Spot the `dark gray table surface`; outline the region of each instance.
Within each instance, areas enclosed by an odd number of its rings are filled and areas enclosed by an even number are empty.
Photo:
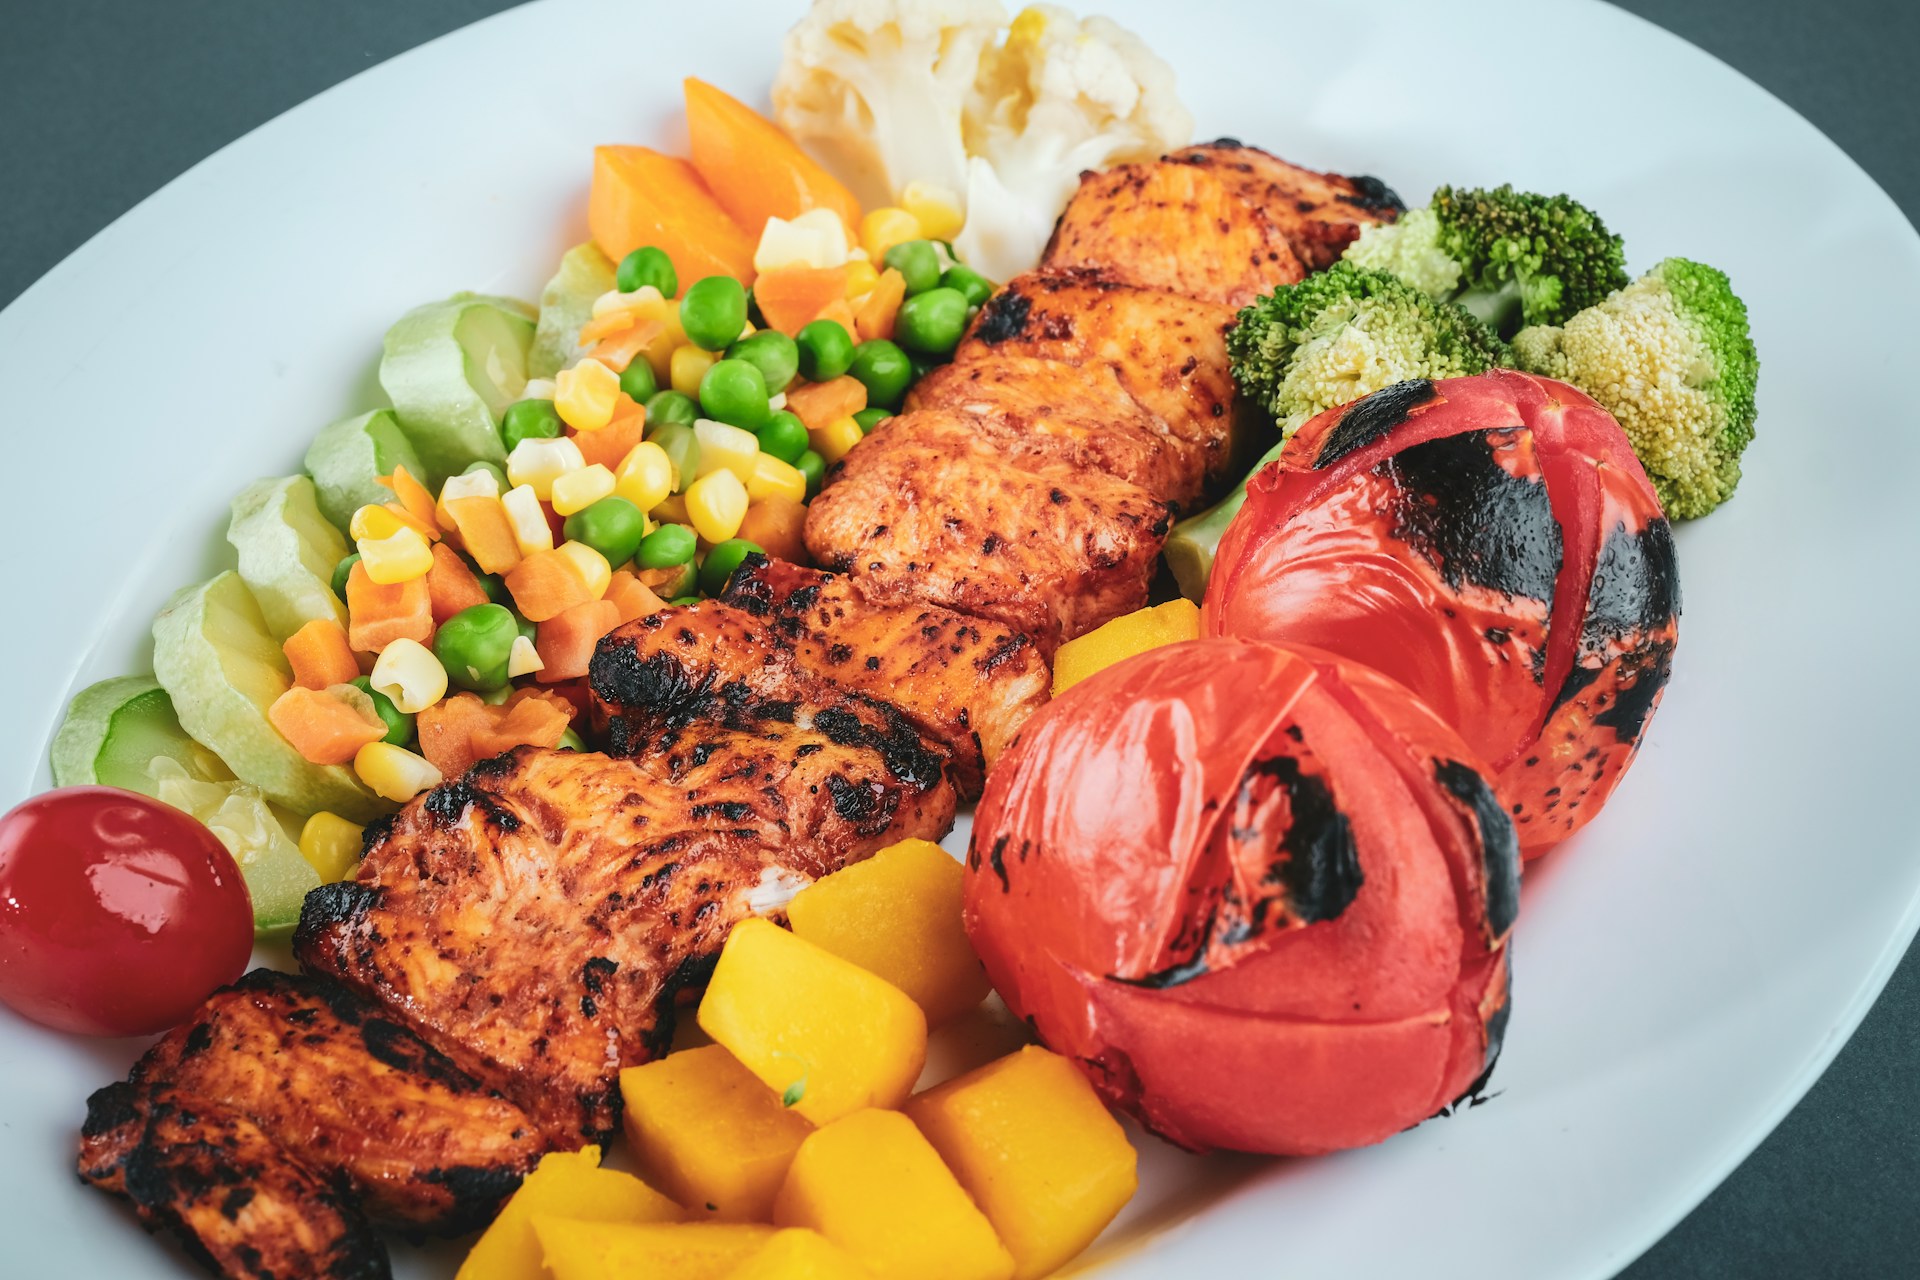
[[[214,150],[308,97],[386,58],[509,5],[498,0],[77,0],[0,0],[0,306],[11,299],[107,223]],[[1910,952],[1871,1014],[1822,1080],[1738,1171],[1625,1275],[1635,1280],[1675,1277],[1888,1277],[1920,1274],[1920,958]],[[1628,7],[1716,54],[1789,103],[1850,153],[1916,221],[1920,221],[1920,97],[1911,66],[1920,49],[1920,6],[1906,0],[1627,0]],[[1490,93],[1543,82],[1531,74],[1484,87]],[[1500,1230],[1496,1207],[1490,1206],[1484,1230]]]

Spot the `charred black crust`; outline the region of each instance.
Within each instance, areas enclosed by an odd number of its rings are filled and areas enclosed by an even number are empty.
[[[1394,384],[1350,404],[1326,437],[1313,464],[1315,470],[1325,469],[1349,454],[1378,440],[1408,419],[1416,408],[1433,400],[1437,394],[1433,382],[1425,379],[1413,379]]]
[[[1491,934],[1495,939],[1508,933],[1517,918],[1521,875],[1519,846],[1514,828],[1495,793],[1478,771],[1465,764],[1452,760],[1436,762],[1435,781],[1470,811],[1476,822],[1483,863],[1485,914]]]
[[[1663,640],[1638,653],[1621,658],[1621,671],[1614,703],[1594,716],[1594,724],[1612,729],[1618,741],[1629,744],[1637,743],[1671,674],[1671,665],[1674,645]]]
[[[519,1168],[508,1165],[486,1166],[455,1165],[425,1170],[418,1175],[423,1181],[444,1187],[452,1199],[452,1207],[442,1222],[436,1223],[436,1234],[455,1236],[479,1229],[491,1221],[505,1201],[521,1185],[524,1175]]]
[[[620,706],[662,710],[678,709],[698,700],[703,690],[684,663],[671,653],[658,650],[641,659],[633,642],[629,639],[621,643],[602,644],[589,663],[589,682],[593,692],[609,703]]]
[[[112,1083],[97,1090],[88,1097],[86,1115],[81,1131],[83,1138],[92,1139],[101,1137],[139,1121],[143,1113],[140,1104],[141,1088],[128,1080]]]
[[[1681,604],[1677,559],[1669,521],[1654,517],[1641,531],[1629,532],[1624,524],[1618,524],[1608,533],[1595,564],[1583,629],[1583,641],[1588,648],[1598,648],[1610,643],[1663,628],[1679,615]]]
[[[1394,534],[1419,551],[1456,591],[1469,584],[1550,604],[1563,559],[1562,532],[1553,512],[1544,476],[1517,477],[1501,466],[1495,452],[1524,427],[1473,430],[1412,445],[1382,462],[1376,472],[1392,479],[1401,492],[1395,510]]]
[[[1353,188],[1353,194],[1341,193],[1335,197],[1339,201],[1373,213],[1390,213],[1396,216],[1405,212],[1406,206],[1395,191],[1378,178],[1370,175],[1354,175],[1347,178]]]
[[[1276,851],[1279,856],[1270,867],[1266,879],[1285,890],[1289,914],[1306,925],[1338,918],[1352,904],[1365,880],[1349,819],[1339,809],[1324,778],[1303,772],[1297,757],[1276,756],[1254,762],[1242,780],[1243,791],[1260,778],[1269,778],[1288,792],[1292,819]]]
[[[983,306],[972,336],[990,346],[1022,336],[1028,323],[1032,306],[1031,298],[1009,287],[994,296]]]
[[[364,917],[382,896],[378,888],[355,881],[341,881],[316,887],[306,895],[293,937],[295,955],[305,956],[309,948],[320,940],[321,935],[335,928],[352,926]]]
[[[815,713],[812,726],[837,745],[876,751],[888,773],[903,784],[923,792],[937,786],[944,774],[944,758],[930,747],[904,715],[890,704],[849,696],[848,703],[858,705],[880,723],[878,729],[857,713],[842,707],[828,708]]]

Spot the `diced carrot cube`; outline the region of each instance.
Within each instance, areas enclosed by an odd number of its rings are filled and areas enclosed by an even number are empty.
[[[397,467],[391,476],[379,478],[379,482],[392,490],[405,511],[426,528],[431,529],[436,527],[436,503],[432,493],[402,465]]]
[[[665,602],[628,570],[614,572],[604,598],[614,603],[619,614],[619,623],[624,624],[666,608]]]
[[[325,689],[332,685],[352,682],[361,673],[345,630],[333,618],[316,618],[306,623],[283,643],[283,650],[292,669],[295,684],[310,689]]]
[[[486,759],[518,746],[527,745],[551,748],[557,746],[571,722],[568,715],[544,699],[521,699],[505,707],[488,709],[497,713],[492,724],[475,732],[472,739],[472,750],[476,759]]]
[[[844,300],[847,270],[842,266],[825,268],[790,266],[763,273],[755,279],[754,296],[768,325],[792,336],[837,300]]]
[[[760,546],[770,557],[804,565],[812,562],[803,537],[807,514],[806,505],[783,496],[773,495],[762,499],[750,507],[737,535]]]
[[[548,550],[526,557],[506,575],[506,585],[522,615],[532,622],[543,623],[578,605],[589,603],[593,598],[584,577],[569,558],[556,550]]]
[[[421,711],[416,718],[416,728],[421,753],[449,780],[460,777],[475,761],[473,742],[476,735],[492,727],[495,710],[474,693],[463,692],[451,695]]]
[[[787,409],[795,414],[810,431],[818,430],[839,419],[859,412],[867,407],[867,391],[865,385],[850,375],[843,375],[827,382],[794,386],[787,393]]]
[[[362,564],[356,562],[350,572],[346,590],[349,619],[349,641],[354,651],[379,653],[396,639],[409,638],[424,644],[430,640],[434,627],[429,589],[424,575],[401,583],[386,585],[374,583]]]
[[[585,601],[539,622],[536,646],[544,664],[537,677],[544,683],[586,676],[598,640],[620,624],[619,609],[610,599]]]
[[[642,439],[646,419],[644,409],[623,395],[611,421],[599,430],[573,433],[571,437],[579,448],[586,465],[600,464],[615,472],[619,465]]]
[[[322,765],[339,765],[351,762],[360,748],[385,736],[386,726],[378,717],[366,714],[340,697],[326,691],[295,686],[285,691],[270,705],[267,716],[276,729],[309,762]]]
[[[521,559],[518,541],[504,507],[497,497],[472,496],[451,499],[445,505],[466,550],[485,573],[500,574],[512,570]]]
[[[882,272],[878,280],[856,312],[857,338],[862,341],[893,338],[896,316],[905,297],[904,277],[897,269],[889,268]]]
[[[456,614],[468,608],[489,602],[487,593],[464,560],[451,548],[440,542],[433,546],[434,564],[426,576],[433,621],[436,628]]]

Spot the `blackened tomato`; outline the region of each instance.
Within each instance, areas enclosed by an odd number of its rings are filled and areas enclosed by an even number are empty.
[[[204,825],[176,809],[135,793],[106,786],[62,788],[31,798],[0,818],[0,999],[21,1014],[57,1029],[88,1035],[128,1036],[159,1032],[177,1023],[218,986],[238,978],[248,961],[253,941],[252,913],[244,881],[231,855]]]

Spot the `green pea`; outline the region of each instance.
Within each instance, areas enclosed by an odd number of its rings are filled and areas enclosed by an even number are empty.
[[[799,366],[799,356],[796,340],[777,330],[763,329],[739,340],[728,347],[727,358],[744,360],[756,366],[761,371],[770,395],[784,391],[794,378]]]
[[[892,342],[884,339],[874,339],[859,344],[855,349],[849,373],[867,388],[869,404],[892,409],[898,407],[913,378],[911,362],[905,352]]]
[[[817,494],[821,486],[826,468],[824,457],[815,450],[807,449],[793,464],[807,480],[807,496],[809,500]]]
[[[713,363],[703,375],[699,387],[700,407],[706,417],[752,431],[764,425],[771,413],[767,381],[757,366],[747,360],[728,358]]]
[[[700,416],[698,407],[692,397],[676,390],[667,389],[658,391],[645,402],[649,427],[670,423],[678,423],[689,426]]]
[[[538,626],[515,611],[513,615],[517,633],[531,644],[537,643],[538,633]]]
[[[461,688],[481,692],[497,689],[509,683],[507,667],[514,641],[520,633],[515,614],[506,607],[490,603],[470,607],[448,618],[435,633],[433,647],[451,682]]]
[[[515,691],[510,681],[495,688],[480,692],[481,700],[489,705],[498,706],[502,705],[509,700]]]
[[[700,586],[709,596],[718,597],[724,592],[728,582],[743,560],[750,554],[764,554],[764,550],[757,544],[745,539],[735,538],[715,544],[707,553],[700,570]]]
[[[883,267],[899,270],[904,279],[906,295],[910,297],[940,285],[941,269],[939,255],[931,242],[922,239],[902,242],[889,249],[883,259]]]
[[[909,355],[913,379],[916,383],[934,369],[947,362],[947,356],[926,354],[913,350]]]
[[[851,363],[854,349],[853,340],[843,325],[831,319],[819,319],[809,323],[800,330],[796,340],[799,373],[809,381],[822,382],[844,375]]]
[[[608,496],[567,517],[564,524],[565,539],[584,543],[604,556],[610,566],[619,567],[632,559],[645,535],[646,516],[633,503],[619,496]]]
[[[942,286],[957,290],[965,297],[970,308],[982,306],[991,296],[995,288],[990,280],[965,265],[957,263],[943,271],[940,281]]]
[[[636,354],[620,376],[620,388],[630,399],[644,406],[658,391],[657,379],[650,363],[643,354]]]
[[[791,465],[809,446],[809,437],[806,427],[798,417],[789,411],[782,410],[772,413],[767,422],[757,433],[761,451]]]
[[[711,351],[722,351],[741,335],[748,319],[746,293],[739,281],[729,276],[709,276],[690,286],[681,302],[680,309],[681,324],[689,340],[699,347]]]
[[[693,427],[684,423],[675,421],[664,423],[650,431],[646,438],[666,452],[673,467],[678,491],[683,491],[696,478],[700,453],[699,443]]]
[[[387,731],[382,741],[393,745],[404,746],[413,736],[415,725],[415,716],[400,711],[390,698],[372,687],[369,677],[361,676],[350,683],[368,695],[376,712],[386,726]]]
[[[693,595],[697,598],[697,567],[690,551],[688,560],[677,566],[669,566],[675,570],[673,576],[652,588],[659,598],[676,603],[682,598]]]
[[[682,524],[667,523],[661,525],[645,536],[639,544],[635,557],[642,569],[669,569],[688,563],[694,556],[697,546],[697,537],[691,528]]]
[[[765,329],[769,327],[759,304],[753,288],[749,286],[745,293],[747,313],[747,320],[757,329]]]
[[[511,604],[511,596],[502,577],[498,575],[476,572],[475,576],[491,603],[504,605]]]
[[[482,460],[476,460],[468,465],[462,474],[472,474],[484,472],[493,475],[500,493],[504,494],[511,488],[505,470],[497,464]]]
[[[654,286],[665,298],[672,298],[678,289],[677,274],[670,258],[663,250],[652,246],[643,246],[632,251],[618,264],[615,277],[616,286],[621,292],[630,293],[648,285]]]
[[[856,412],[853,416],[865,434],[869,434],[882,422],[894,415],[890,411],[882,408],[872,407]]]
[[[578,752],[583,752],[587,750],[587,745],[578,733],[570,727],[564,730],[557,745],[557,749]]]
[[[895,337],[903,348],[925,354],[943,356],[952,352],[959,342],[966,326],[968,303],[965,295],[957,289],[941,286],[908,298],[901,305],[895,323]]]
[[[562,434],[563,423],[552,401],[543,399],[520,400],[507,408],[501,422],[500,431],[504,447],[509,452],[524,440],[532,438],[554,438]]]
[[[353,566],[359,562],[361,557],[357,551],[345,557],[336,566],[331,577],[331,585],[333,594],[344,601],[346,594],[346,585]]]

